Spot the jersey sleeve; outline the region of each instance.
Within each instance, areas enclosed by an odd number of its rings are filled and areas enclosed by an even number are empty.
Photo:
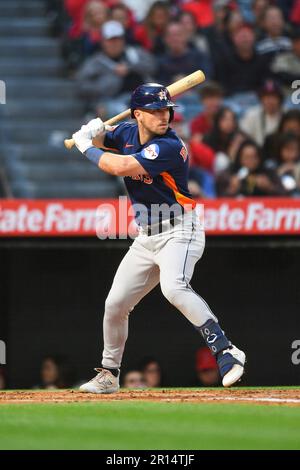
[[[183,160],[182,153],[182,149],[186,148],[178,142],[174,143],[166,141],[161,140],[150,144],[140,152],[133,154],[133,155],[137,160],[150,175],[151,177],[155,177],[163,172],[172,170],[176,168],[182,164]]]
[[[123,123],[116,126],[114,126],[113,130],[109,131],[106,131],[105,137],[104,140],[104,146],[109,149],[116,151],[120,151],[120,150],[123,146],[123,136],[124,132],[123,132],[128,125],[127,123]]]

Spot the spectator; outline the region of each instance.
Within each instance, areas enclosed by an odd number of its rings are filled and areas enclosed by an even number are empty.
[[[279,85],[272,80],[267,80],[259,91],[260,105],[250,108],[243,117],[240,122],[240,128],[260,146],[263,145],[267,136],[277,131],[283,113],[282,109],[283,95]]]
[[[196,20],[194,14],[188,11],[183,11],[179,14],[178,19],[179,23],[181,24],[183,28],[187,38],[188,46],[192,49],[198,50],[204,54],[209,55],[210,53],[209,45],[205,35],[200,33],[198,29]]]
[[[240,29],[244,24],[244,20],[242,15],[239,10],[234,10],[229,13],[225,22],[226,28],[226,33],[228,36],[230,44],[232,35]]]
[[[146,386],[146,387],[151,388],[160,387],[162,384],[162,372],[161,367],[159,363],[155,358],[147,357],[141,362],[140,368],[141,374],[142,372],[144,382]]]
[[[239,130],[236,116],[230,108],[226,107],[222,107],[216,114],[213,126],[211,132],[203,136],[203,143],[210,147],[215,152],[214,171],[217,173],[227,168],[230,164],[234,162],[239,148],[241,144],[246,138],[244,134]]]
[[[189,48],[187,38],[182,25],[178,22],[172,21],[167,27],[164,39],[167,51],[159,57],[158,63],[157,80],[167,85],[171,83],[179,77],[187,75],[199,69],[202,69],[208,79],[212,73],[211,63],[209,57],[199,51],[193,50]]]
[[[289,133],[285,133],[280,136],[278,144],[278,153],[277,158],[278,162],[277,173],[280,178],[282,184],[285,189],[289,195],[300,196],[300,139],[295,134]]]
[[[196,353],[196,366],[197,382],[197,386],[200,382],[200,384],[205,387],[214,387],[220,385],[220,376],[217,363],[215,358],[207,347],[201,347]]]
[[[134,11],[135,16],[137,21],[140,22],[144,21],[147,15],[149,15],[149,12],[152,7],[153,3],[157,3],[157,0],[123,0],[123,2],[127,7],[133,11]],[[160,3],[164,3],[162,0]]]
[[[190,150],[190,179],[189,188],[191,193],[196,197],[201,196],[211,198],[216,196],[214,175],[215,161],[215,150],[202,141],[204,136],[211,132],[216,114],[220,109],[222,104],[223,94],[222,89],[214,82],[208,83],[201,88],[200,93],[203,109],[202,113],[195,117],[192,121],[190,125],[192,137],[189,144]]]
[[[203,142],[198,142],[194,140],[189,141],[190,157],[190,166],[199,168],[212,174],[214,173],[216,164],[215,165],[216,154],[214,150],[208,145]]]
[[[83,10],[83,21],[82,30],[88,33],[96,35],[97,39],[101,38],[101,31],[102,25],[106,22],[109,15],[108,9],[104,2],[100,0],[89,0],[86,4]]]
[[[263,148],[263,152],[265,159],[270,160],[274,160],[277,153],[278,146],[278,142],[281,135],[287,133],[292,133],[300,138],[300,111],[297,109],[291,109],[283,114],[278,129],[278,131],[266,137],[265,142]]]
[[[142,373],[140,371],[136,370],[132,370],[127,372],[124,376],[123,381],[123,387],[126,388],[131,389],[144,388],[145,386],[143,379]]]
[[[84,58],[92,54],[100,49],[100,44],[102,39],[101,30],[103,24],[107,21],[108,17],[108,11],[106,5],[102,2],[98,0],[92,0],[85,5],[84,12],[81,39],[83,46],[83,50]]]
[[[274,75],[282,84],[286,86],[287,91],[291,92],[291,86],[293,81],[299,79],[300,75],[300,28],[293,31],[291,35],[292,43],[292,51],[278,53],[271,64],[271,70]]]
[[[207,82],[200,88],[200,97],[203,108],[202,112],[198,115],[191,121],[190,128],[192,137],[194,141],[201,141],[203,136],[211,131],[213,124],[214,118],[217,112],[221,107],[223,99],[223,90],[217,83],[213,82]]]
[[[143,23],[138,26],[135,31],[135,39],[141,46],[154,54],[160,54],[164,52],[165,48],[164,44],[162,39],[165,32],[170,19],[170,10],[168,4],[162,1],[156,1],[150,8],[148,13]]]
[[[135,37],[135,31],[136,27],[132,12],[124,4],[120,3],[120,4],[114,6],[111,10],[111,20],[117,21],[122,24],[125,31],[125,40],[126,44],[136,44]]]
[[[208,159],[214,159],[214,152],[207,146],[199,142],[191,142],[186,146],[190,155],[190,166],[189,181],[188,185],[190,193],[195,197],[204,197],[211,198],[216,196],[214,178],[212,172],[212,165],[210,161],[208,165]],[[182,114],[175,112],[173,121],[171,125],[175,130],[178,136],[185,142],[189,142],[189,130],[186,122],[185,122]],[[194,147],[193,151],[191,150],[192,146]]]
[[[144,82],[150,81],[155,69],[155,65],[153,59],[149,53],[139,48],[125,45],[124,35],[125,33],[123,26],[119,23],[115,21],[109,21],[104,24],[102,28],[102,52],[96,54],[85,62],[78,72],[77,77],[79,92],[82,98],[86,99],[90,106],[90,109],[94,103],[97,110],[97,114],[104,116],[111,116],[119,113],[128,107],[128,102],[132,91],[140,84]]]
[[[195,0],[193,1],[188,1],[182,5],[183,11],[187,11],[192,13],[195,17],[197,22],[198,27],[202,28],[211,26],[214,20],[213,11],[213,0]]]
[[[189,127],[187,122],[184,118],[183,114],[176,111],[175,111],[173,120],[172,121],[170,125],[175,131],[178,136],[185,142],[186,145],[189,140],[190,136]]]
[[[254,142],[246,141],[242,143],[238,153],[235,162],[231,164],[230,168],[219,174],[217,181],[218,195],[222,197],[249,196],[277,196],[286,194],[279,178],[276,174],[274,170],[266,168],[263,164],[261,153],[259,148]]]
[[[82,31],[82,27],[83,13],[85,5],[90,1],[88,0],[64,0],[64,6],[66,13],[69,17],[71,21],[68,33],[70,38],[73,39],[79,37]]]
[[[282,12],[278,7],[274,6],[268,6],[264,12],[263,21],[263,38],[258,42],[257,47],[257,52],[261,55],[266,56],[270,58],[281,52],[290,51],[292,47],[290,38],[287,35],[284,30],[285,26],[284,18]]]
[[[294,6],[297,1],[298,0],[277,0],[274,2],[282,12],[285,22],[288,22],[290,17],[291,17],[292,11]]]
[[[226,31],[228,19],[231,11],[229,5],[230,2],[225,0],[217,0],[213,2],[213,10],[214,20],[212,25],[206,28],[203,28],[203,32],[208,40],[210,51],[210,55],[212,59],[213,63],[217,63],[219,57],[225,54],[229,53],[231,41],[228,42],[227,33]]]
[[[232,34],[233,50],[232,55],[226,54],[219,57],[216,66],[216,77],[224,89],[226,95],[231,95],[233,101],[236,94],[248,93],[258,89],[264,80],[270,75],[264,58],[258,55],[255,51],[255,35],[253,29],[248,26],[243,26]]]
[[[41,381],[37,388],[44,389],[58,389],[67,388],[72,385],[70,370],[64,357],[60,356],[48,356],[43,360],[40,373]]]
[[[252,4],[253,23],[253,27],[255,28],[257,33],[257,37],[261,37],[263,35],[264,19],[265,12],[267,8],[270,4],[270,0],[254,0]]]
[[[295,0],[293,4],[293,6],[290,12],[289,18],[293,25],[298,26],[300,26],[300,0]]]
[[[63,55],[67,65],[67,69],[71,72],[75,71],[84,60],[88,57],[101,49],[101,44],[102,38],[101,31],[102,25],[108,20],[108,11],[106,6],[101,0],[92,0],[85,4],[82,14],[82,21],[80,27],[77,32],[76,36],[68,34],[64,37],[63,44]]]
[[[244,25],[244,21],[242,16],[239,10],[228,9],[228,10],[224,19],[224,28],[220,36],[220,40],[218,44],[218,49],[214,56],[216,64],[221,54],[222,55],[228,55],[228,57],[232,57],[233,53],[233,48],[234,48],[233,44],[232,39],[233,34],[239,30]]]
[[[282,117],[279,127],[278,132],[281,133],[291,132],[300,137],[300,110],[298,109],[292,109],[287,111],[286,111],[284,115]]]

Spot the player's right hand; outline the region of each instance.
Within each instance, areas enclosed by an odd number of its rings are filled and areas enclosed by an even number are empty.
[[[86,124],[86,126],[84,126],[90,133],[91,138],[94,138],[101,135],[105,132],[105,126],[103,122],[100,118],[95,118],[97,119],[93,119]]]

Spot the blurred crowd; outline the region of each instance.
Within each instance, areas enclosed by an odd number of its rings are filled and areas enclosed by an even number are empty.
[[[66,66],[66,74],[76,81],[79,95],[84,102],[87,115],[108,118],[128,108],[130,94],[136,86],[144,82],[154,81],[167,85],[199,68],[207,75],[204,84],[176,98],[178,106],[172,126],[189,146],[191,161],[189,189],[193,195],[214,198],[218,196],[240,197],[247,196],[300,196],[300,115],[298,91],[300,84],[300,0],[175,0],[171,1],[137,0],[48,0],[48,15],[51,19],[52,34],[61,38],[61,47]]]
[[[76,381],[74,373],[75,372],[70,366],[70,364],[66,357],[54,355],[50,355],[43,359],[40,370],[40,382],[33,388],[42,389],[53,389],[76,388],[87,380]],[[136,368],[125,371],[121,376],[121,385],[125,388],[133,389],[136,388],[153,388],[162,386],[163,380],[161,367],[158,361],[153,357],[145,357]]]
[[[39,382],[31,388],[37,389],[52,390],[70,388],[77,388],[89,378],[80,381],[76,379],[76,372],[66,357],[62,355],[47,355],[42,361],[39,372]],[[133,389],[160,388],[171,384],[165,383],[163,371],[161,364],[155,357],[148,356],[143,358],[136,367],[121,371],[120,383],[122,388]],[[195,364],[194,375],[189,382],[182,384],[182,386],[201,387],[210,387],[219,386],[221,382],[217,363],[215,358],[207,347],[200,347],[195,354]],[[8,388],[6,377],[5,369],[0,367],[0,391]]]

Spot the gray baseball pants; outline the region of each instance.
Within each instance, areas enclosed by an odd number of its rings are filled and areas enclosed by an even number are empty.
[[[182,223],[168,228],[162,233],[148,236],[142,228],[118,268],[112,286],[105,303],[105,311],[103,323],[104,346],[102,366],[109,368],[120,368],[126,341],[128,336],[128,318],[131,311],[140,301],[145,296],[159,283],[163,294],[168,300],[173,305],[194,325],[198,327],[203,325],[209,318],[218,321],[203,298],[191,288],[190,283],[196,262],[201,258],[205,245],[205,233],[195,212],[191,211],[182,216]]]

